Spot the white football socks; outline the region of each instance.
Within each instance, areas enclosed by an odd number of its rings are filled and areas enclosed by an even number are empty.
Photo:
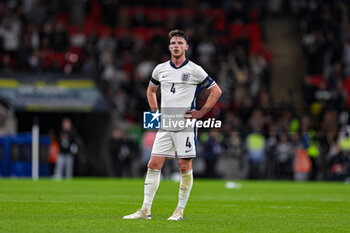
[[[159,186],[161,170],[154,169],[148,168],[144,185],[144,203],[143,201],[142,209],[145,210],[147,215],[151,214],[151,208],[154,197],[157,190]]]
[[[181,173],[181,178],[179,190],[178,203],[178,208],[184,209],[187,203],[191,190],[193,183],[193,173],[191,169],[190,171],[183,173]]]

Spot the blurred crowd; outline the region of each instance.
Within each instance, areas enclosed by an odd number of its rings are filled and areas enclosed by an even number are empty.
[[[188,58],[201,66],[220,84],[223,94],[218,104],[205,116],[223,120],[223,126],[220,132],[200,132],[199,141],[205,168],[202,176],[217,177],[229,177],[231,167],[219,169],[221,160],[229,158],[237,161],[237,167],[243,178],[324,179],[345,179],[349,162],[349,132],[345,130],[349,122],[348,110],[350,86],[350,46],[348,9],[349,1],[332,1],[298,0],[292,1],[299,17],[307,66],[307,75],[304,80],[303,89],[305,105],[295,106],[288,91],[282,100],[273,99],[270,92],[272,54],[265,44],[263,25],[268,10],[263,1],[253,0],[249,1],[237,0],[206,1],[190,0],[186,1],[160,0],[145,1],[79,0],[74,1],[62,0],[43,1],[37,0],[9,0],[0,2],[0,64],[2,72],[54,72],[66,74],[79,74],[93,78],[105,97],[116,117],[122,122],[141,125],[143,111],[148,110],[146,90],[153,68],[159,63],[169,59],[167,32],[175,28],[183,29],[190,36]],[[147,161],[147,155],[152,139],[147,133],[143,134],[148,148],[140,141],[137,151],[134,141],[120,132],[122,123],[113,134],[110,152],[115,159],[117,175],[129,176],[135,174],[129,172],[133,167],[131,160],[142,157],[141,161]]]
[[[306,75],[303,81],[303,91],[304,101],[309,108],[309,112],[312,118],[313,127],[318,130],[317,134],[319,138],[323,138],[322,144],[327,155],[327,159],[332,164],[335,160],[339,164],[330,169],[335,173],[344,174],[346,169],[349,177],[349,149],[346,144],[349,137],[349,131],[348,127],[349,123],[350,89],[350,46],[350,28],[349,19],[350,2],[341,0],[337,1],[325,1],[314,0],[310,1],[299,1],[299,9],[298,13],[302,38],[301,38],[306,60]]]

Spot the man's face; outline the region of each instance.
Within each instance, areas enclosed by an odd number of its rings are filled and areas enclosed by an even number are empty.
[[[63,130],[70,131],[72,128],[72,124],[70,120],[68,119],[64,119],[62,123],[62,126]]]
[[[172,56],[176,58],[180,58],[181,56],[185,54],[185,53],[188,49],[188,45],[186,41],[183,37],[179,37],[175,36],[170,39],[169,50],[170,51]]]

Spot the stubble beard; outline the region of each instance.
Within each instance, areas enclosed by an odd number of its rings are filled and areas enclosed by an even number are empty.
[[[177,55],[173,55],[175,54],[171,55],[176,59],[178,59],[184,55],[184,53],[180,53]]]

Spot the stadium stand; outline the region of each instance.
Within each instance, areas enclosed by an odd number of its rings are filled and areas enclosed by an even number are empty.
[[[293,179],[293,163],[296,151],[301,149],[306,150],[313,166],[310,179],[331,179],[330,161],[332,148],[337,146],[337,137],[341,127],[348,124],[347,108],[350,104],[350,75],[348,21],[347,11],[350,4],[346,1],[293,1],[300,24],[304,49],[307,60],[307,73],[304,79],[303,89],[305,106],[300,107],[288,100],[273,99],[270,92],[271,78],[271,63],[274,62],[272,52],[265,46],[264,23],[268,11],[263,1],[224,0],[218,1],[123,1],[85,0],[75,2],[72,8],[69,1],[24,1],[0,1],[0,64],[2,72],[24,72],[31,73],[46,72],[70,75],[88,75],[93,77],[95,83],[103,95],[116,119],[116,127],[121,129],[125,125],[141,126],[143,111],[148,110],[147,100],[145,94],[151,72],[157,63],[169,59],[167,34],[171,29],[178,28],[185,30],[190,38],[189,58],[204,67],[223,89],[223,95],[217,105],[207,116],[223,120],[220,142],[224,148],[217,167],[225,178],[247,178],[249,172],[248,151],[246,139],[252,134],[262,136],[265,141],[263,157],[259,166],[262,170],[257,178],[286,179]],[[137,136],[131,132],[128,137],[140,146],[142,132],[139,128]],[[199,145],[205,145],[209,132],[202,131]],[[206,171],[198,165],[198,174]],[[135,161],[142,156],[133,156]],[[132,175],[142,175],[134,171]],[[280,166],[286,167],[281,171]]]

